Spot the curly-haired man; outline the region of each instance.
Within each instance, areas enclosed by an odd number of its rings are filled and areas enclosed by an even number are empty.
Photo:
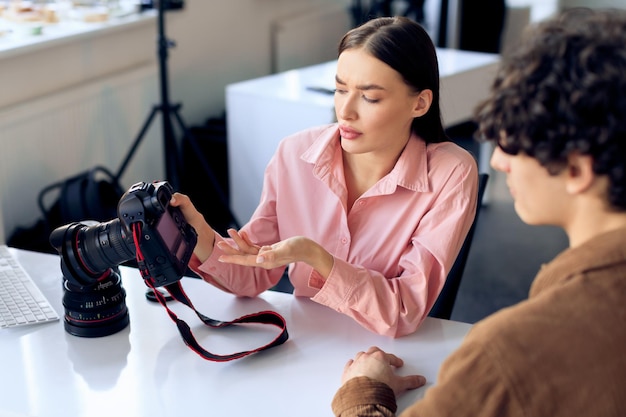
[[[626,354],[626,99],[626,11],[571,9],[526,31],[520,46],[503,61],[489,97],[476,109],[479,136],[497,143],[491,161],[492,168],[504,172],[519,216],[527,224],[560,226],[567,234],[570,246],[540,270],[531,287],[528,300],[500,311],[474,325],[459,349],[444,362],[435,385],[426,391],[424,398],[407,409],[402,416],[498,416],[574,416],[615,417],[626,416]],[[395,395],[426,384],[422,375],[398,376],[393,370],[404,362],[392,354],[373,347],[350,360],[343,371],[342,385],[332,403],[336,416],[393,416],[396,410]]]

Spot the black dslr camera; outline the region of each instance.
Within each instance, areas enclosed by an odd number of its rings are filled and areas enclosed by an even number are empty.
[[[102,223],[93,222],[73,223],[56,228],[50,235],[50,242],[61,257],[61,267],[64,279],[65,330],[72,334],[87,337],[97,337],[112,334],[126,327],[129,321],[118,265],[136,258],[142,277],[153,287],[163,286],[176,282],[184,275],[197,240],[197,233],[185,220],[179,208],[168,205],[174,190],[169,183],[163,181],[150,183],[142,182],[132,185],[118,202],[118,218]]]

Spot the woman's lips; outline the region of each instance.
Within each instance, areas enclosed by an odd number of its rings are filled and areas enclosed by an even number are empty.
[[[361,133],[354,129],[344,126],[340,126],[339,128],[340,134],[343,139],[355,139],[361,135]]]

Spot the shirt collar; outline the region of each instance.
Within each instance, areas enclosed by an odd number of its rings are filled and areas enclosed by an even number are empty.
[[[565,250],[550,262],[542,266],[531,287],[530,296],[535,296],[545,290],[568,281],[573,277],[594,269],[600,269],[618,263],[626,262],[626,227],[616,230],[604,233],[591,239],[579,246]]]
[[[398,186],[417,192],[430,192],[430,185],[428,179],[428,157],[426,143],[413,133],[392,171],[374,186],[376,193],[385,194],[393,193]],[[313,143],[301,156],[302,161],[314,164],[314,174],[320,179],[333,170],[333,162],[337,163],[342,160],[335,157],[337,152],[341,152],[339,131],[338,124],[335,123],[324,129]]]

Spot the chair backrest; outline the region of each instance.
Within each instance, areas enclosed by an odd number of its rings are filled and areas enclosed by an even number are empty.
[[[477,205],[475,217],[454,263],[448,275],[444,286],[430,312],[428,316],[445,319],[450,319],[469,253],[473,238],[475,228],[481,207],[484,193],[489,176],[486,172],[479,174]]]

